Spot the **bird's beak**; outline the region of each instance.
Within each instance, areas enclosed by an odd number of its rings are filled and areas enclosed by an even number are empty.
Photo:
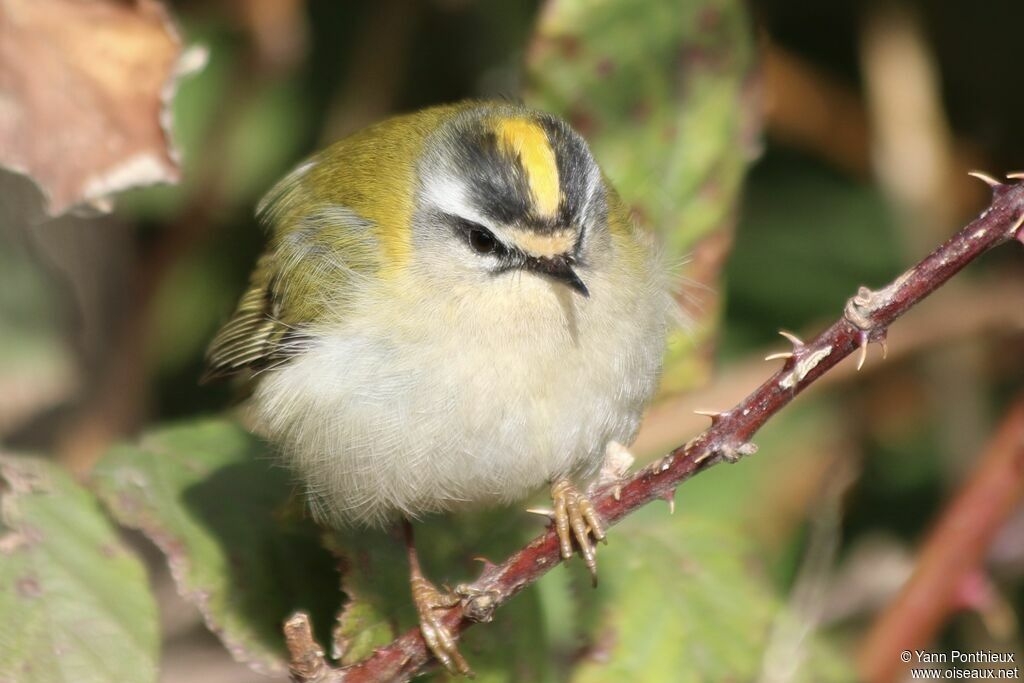
[[[536,257],[529,260],[528,267],[532,270],[565,284],[584,297],[589,297],[589,290],[565,257],[558,256],[554,257]]]

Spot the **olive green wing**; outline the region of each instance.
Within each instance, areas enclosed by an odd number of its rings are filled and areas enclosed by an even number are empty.
[[[250,284],[229,321],[219,330],[209,346],[206,356],[206,368],[201,378],[202,383],[234,375],[246,371],[257,371],[287,358],[284,341],[291,326],[281,319],[280,298],[273,287],[274,255],[269,253],[261,258],[251,279]]]
[[[290,177],[269,194],[259,211],[260,219],[269,226],[271,234],[270,247],[257,263],[247,289],[231,318],[219,331],[209,346],[202,382],[276,367],[301,353],[311,341],[310,332],[315,325],[343,320],[346,310],[367,277],[379,267],[379,253],[371,223],[347,207],[313,200],[295,178]]]

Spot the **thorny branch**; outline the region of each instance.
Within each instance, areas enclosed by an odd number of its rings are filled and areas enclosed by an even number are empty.
[[[593,501],[598,513],[609,527],[653,499],[671,499],[679,483],[720,462],[733,462],[757,450],[750,438],[775,414],[798,394],[850,354],[860,351],[859,365],[863,364],[870,342],[879,342],[884,350],[889,325],[984,252],[1013,239],[1024,240],[1024,183],[1005,184],[981,173],[975,174],[993,189],[992,203],[979,217],[886,287],[875,291],[862,287],[847,303],[841,318],[807,344],[787,332],[782,334],[793,343],[792,351],[768,357],[785,360],[783,367],[730,411],[708,414],[712,422],[707,431],[636,473],[613,492],[610,487],[600,491]],[[293,678],[300,683],[352,683],[407,680],[427,665],[431,658],[418,628],[414,628],[360,662],[338,670],[325,662],[322,650],[313,638],[307,614],[296,614],[285,624]],[[560,562],[559,542],[553,529],[549,529],[499,565],[490,565],[465,593],[471,596],[444,614],[444,624],[456,634],[478,621],[488,621],[494,610]],[[1010,180],[1024,180],[1024,174],[1011,174]]]

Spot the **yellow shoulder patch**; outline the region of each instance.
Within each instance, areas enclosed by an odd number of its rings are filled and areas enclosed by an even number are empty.
[[[540,217],[551,218],[556,214],[560,199],[560,180],[555,155],[542,128],[534,122],[525,118],[501,118],[496,121],[495,130],[500,150],[509,156],[518,156],[526,175],[536,212]]]

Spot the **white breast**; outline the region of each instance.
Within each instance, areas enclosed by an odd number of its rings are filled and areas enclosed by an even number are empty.
[[[364,306],[346,316],[346,322],[316,331],[316,343],[305,353],[262,377],[252,402],[261,428],[282,445],[285,454],[307,484],[325,521],[381,524],[399,514],[412,517],[469,504],[498,504],[519,500],[559,475],[589,475],[599,466],[604,447],[611,439],[628,444],[634,437],[644,405],[655,389],[672,299],[654,278],[612,286],[596,277],[587,282],[592,294],[588,300],[560,285],[533,275],[509,274],[487,288],[412,296],[415,287],[385,293],[389,303]]]

